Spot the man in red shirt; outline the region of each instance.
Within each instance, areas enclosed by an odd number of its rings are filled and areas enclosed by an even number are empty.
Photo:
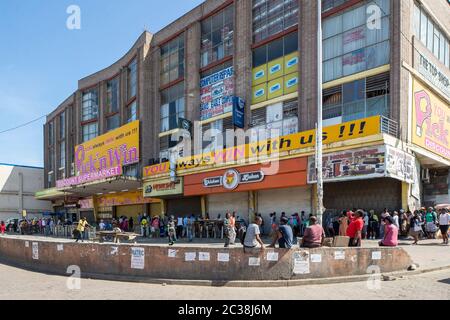
[[[364,226],[364,222],[362,218],[364,214],[362,210],[357,210],[355,214],[355,217],[350,224],[347,229],[347,236],[350,237],[349,246],[350,247],[360,247],[361,245],[362,231]]]

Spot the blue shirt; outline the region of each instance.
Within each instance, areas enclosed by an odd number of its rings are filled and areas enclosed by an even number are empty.
[[[292,229],[290,226],[286,225],[280,225],[278,230],[279,230],[283,237],[278,240],[280,249],[281,248],[285,248],[288,249],[292,248],[293,244],[293,234]]]

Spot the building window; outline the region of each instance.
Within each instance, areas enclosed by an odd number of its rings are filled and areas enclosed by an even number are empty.
[[[450,50],[449,45],[450,41],[424,10],[415,3],[414,12],[414,29],[415,35],[433,54],[438,60],[450,69]]]
[[[48,127],[48,140],[49,146],[55,145],[54,144],[55,139],[54,132],[54,124],[53,122],[49,122]]]
[[[127,86],[128,100],[130,100],[137,95],[137,63],[136,59],[132,61],[128,67],[127,78]]]
[[[231,5],[220,12],[202,21],[201,32],[201,67],[205,67],[211,63],[222,59],[233,54],[234,24],[234,5]]]
[[[107,131],[111,131],[119,127],[120,125],[120,114],[116,114],[107,118],[106,121],[107,127]]]
[[[256,43],[268,38],[298,24],[299,18],[299,0],[253,0],[253,42]]]
[[[94,89],[83,93],[82,102],[82,121],[87,121],[95,119],[97,119],[98,115],[98,93],[96,89]]]
[[[179,141],[172,141],[171,136],[172,135],[166,135],[168,136],[161,137],[160,140],[160,156],[161,162],[165,162],[169,161],[172,150],[177,146],[178,142]]]
[[[382,14],[381,19],[381,28],[368,29],[367,24],[367,8],[371,3],[351,9],[341,14],[324,20],[323,25],[323,81],[327,82],[384,65],[390,63],[390,25],[389,21],[390,7],[390,0],[381,0],[377,2],[381,9]]]
[[[184,94],[184,82],[182,82],[161,92],[161,132],[169,131],[175,129],[179,127],[179,118],[185,118],[185,105]]]
[[[94,138],[98,136],[98,123],[96,122],[94,123],[87,124],[82,126],[82,141],[85,142],[89,141]]]
[[[65,137],[65,131],[66,125],[65,121],[66,117],[66,113],[64,112],[63,111],[60,115],[60,126],[59,137],[60,139],[64,139]]]
[[[252,91],[252,104],[256,104],[264,101],[269,100],[285,95],[298,92],[298,73],[299,57],[298,32],[293,32],[285,36],[253,50]]]
[[[389,117],[390,113],[389,109],[390,103],[390,86],[389,73],[382,74],[346,83],[342,85],[324,90],[323,97],[323,118],[325,121],[325,125],[332,125],[378,115]]]
[[[203,152],[208,152],[221,150],[225,147],[227,142],[226,139],[226,132],[229,130],[233,130],[233,126],[232,117],[228,117],[226,118],[217,120],[202,126],[202,134],[203,148]],[[228,147],[232,147],[235,145],[227,146]]]
[[[130,104],[127,108],[127,123],[138,120],[137,119],[137,103],[135,100],[134,102]]]
[[[47,177],[48,179],[47,184],[47,188],[52,188],[53,184],[53,172],[48,172],[48,177]]]
[[[332,9],[340,6],[349,1],[350,0],[322,0],[322,12],[326,12]]]
[[[184,33],[175,39],[166,44],[161,47],[161,84],[164,85],[184,77],[184,71],[185,49]]]
[[[49,171],[54,171],[55,167],[55,150],[54,148],[50,148],[49,151],[49,157],[48,162],[49,160],[49,165],[48,167]]]
[[[252,128],[251,135],[251,142],[263,141],[264,140],[292,134],[298,132],[298,100],[290,100],[288,101],[282,102],[270,105],[266,107],[256,109],[252,111],[252,120],[251,124]]]
[[[112,80],[107,82],[107,86],[106,105],[106,112],[109,114],[113,113],[118,112],[119,108],[119,82],[118,78],[116,78]]]
[[[61,141],[60,146],[60,161],[59,168],[65,168],[65,164],[66,160],[65,153],[66,155],[65,148],[66,146],[65,141]]]

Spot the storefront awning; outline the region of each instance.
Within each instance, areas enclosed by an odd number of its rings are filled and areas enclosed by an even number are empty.
[[[433,169],[446,167],[450,166],[450,161],[447,161],[441,157],[438,156],[421,148],[414,146],[410,148],[415,152],[417,158],[422,166],[429,169]]]
[[[141,187],[141,181],[135,177],[123,176],[118,176],[87,183],[69,187],[64,188],[59,190],[76,197],[89,197],[89,196],[106,194],[114,192],[122,192],[132,190],[136,190]]]
[[[56,188],[49,188],[51,189],[46,189],[39,191],[35,193],[35,198],[38,200],[53,200],[60,199],[64,198],[65,194],[64,192],[59,190]]]

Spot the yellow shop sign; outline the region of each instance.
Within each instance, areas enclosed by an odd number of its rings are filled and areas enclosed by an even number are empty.
[[[230,164],[236,162],[249,159],[255,159],[288,152],[293,151],[300,151],[296,153],[301,153],[302,149],[306,149],[314,146],[316,142],[316,130],[311,130],[302,132],[263,141],[239,146],[219,151],[215,151],[191,157],[186,157],[178,160],[177,165],[177,170],[186,170],[206,166]],[[375,135],[381,133],[380,124],[380,116],[376,116],[370,118],[362,119],[337,125],[326,127],[323,132],[324,144],[327,144]]]

